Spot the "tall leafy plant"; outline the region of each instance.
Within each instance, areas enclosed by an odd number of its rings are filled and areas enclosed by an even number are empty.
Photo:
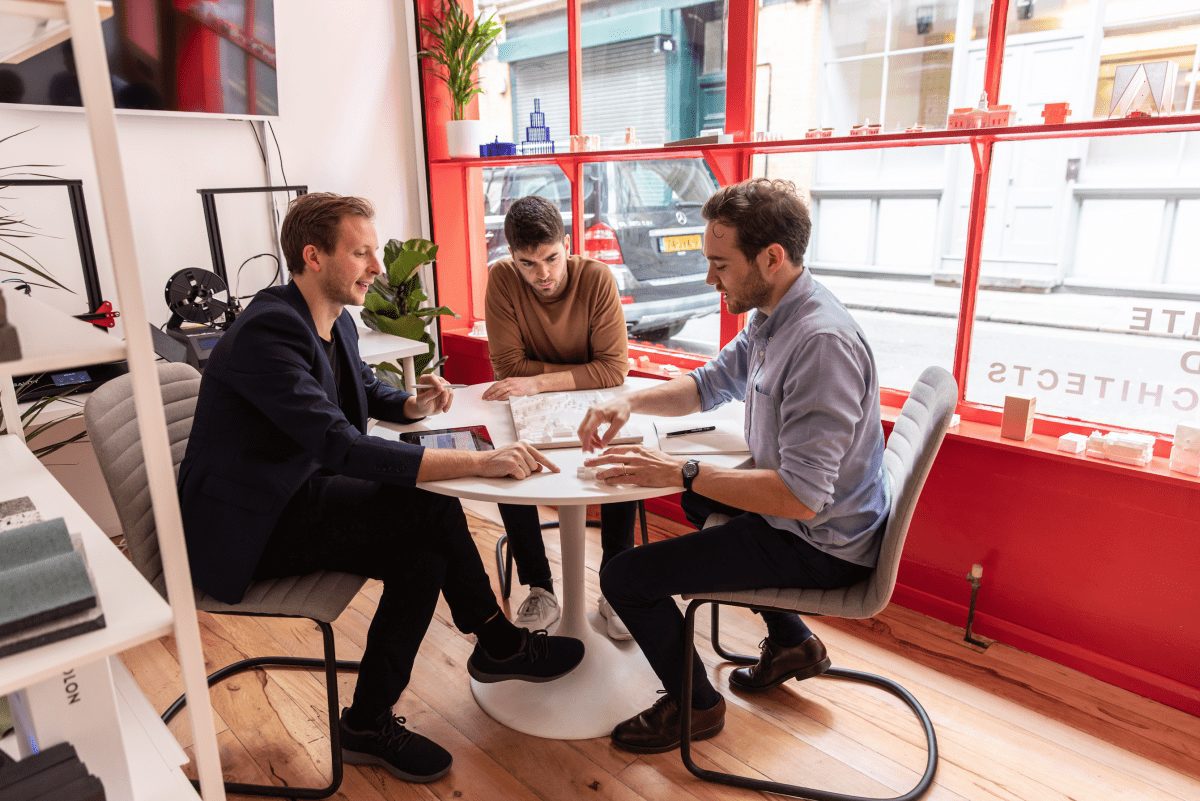
[[[13,185],[5,181],[26,178],[56,178],[52,175],[28,171],[58,166],[46,164],[14,164],[0,166],[0,273],[15,275],[31,275],[69,292],[74,292],[54,278],[47,268],[25,247],[31,239],[48,235],[28,221],[20,212],[9,207],[10,198],[6,192]],[[0,138],[0,145],[34,129],[30,128]]]
[[[42,436],[54,428],[69,421],[81,419],[83,415],[83,403],[67,391],[62,393],[38,399],[26,407],[20,414],[20,423],[27,444],[34,456],[41,458],[48,456],[68,445],[87,440],[87,431],[83,430],[57,441],[48,441]],[[41,415],[48,412],[51,405],[56,403],[62,406],[72,407],[73,410],[50,414],[48,420],[38,421]],[[18,394],[33,386],[42,376],[36,375],[26,379],[15,387]],[[0,413],[0,435],[11,433],[2,413]],[[37,443],[33,441],[41,438]]]
[[[364,323],[373,330],[427,343],[428,349],[426,354],[414,357],[414,369],[418,376],[439,366],[441,362],[433,363],[434,341],[427,328],[436,317],[445,315],[458,316],[447,306],[422,306],[429,299],[423,288],[419,267],[434,261],[439,247],[432,242],[418,237],[402,242],[396,239],[389,240],[384,248],[384,272],[377,277],[368,291],[361,316]],[[374,365],[380,379],[396,386],[403,386],[403,369],[394,363],[384,362]]]
[[[474,21],[456,0],[443,0],[437,17],[421,19],[420,25],[426,34],[426,48],[417,54],[435,64],[434,72],[446,85],[451,95],[453,120],[462,120],[465,108],[472,98],[481,92],[475,74],[477,64],[503,31],[503,27],[493,14]]]

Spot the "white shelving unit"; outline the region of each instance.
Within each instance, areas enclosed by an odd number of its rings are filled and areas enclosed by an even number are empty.
[[[100,605],[106,620],[105,628],[27,651],[0,658],[0,696],[54,676],[73,666],[108,656],[171,632],[173,615],[168,605],[15,435],[0,436],[0,463],[5,465],[4,477],[0,479],[0,495],[4,498],[28,496],[45,518],[63,516],[69,531],[81,533],[86,558],[94,580]]]
[[[118,142],[110,79],[100,25],[103,4],[92,0],[0,0],[0,13],[66,23],[70,31],[97,173],[117,292],[127,338],[123,343],[81,322],[13,292],[5,293],[10,319],[17,329],[23,354],[18,360],[0,363],[0,408],[14,433],[0,439],[0,499],[28,495],[45,518],[63,515],[70,529],[80,532],[106,620],[106,628],[0,659],[0,693],[37,686],[71,668],[109,673],[115,711],[114,736],[130,767],[131,790],[117,793],[106,787],[110,801],[197,798],[197,794],[179,769],[179,750],[114,654],[167,633],[175,636],[188,706],[196,765],[203,801],[224,801],[225,796],[163,406],[141,288],[141,281]],[[24,446],[12,376],[123,359],[128,362],[168,598],[162,599]]]

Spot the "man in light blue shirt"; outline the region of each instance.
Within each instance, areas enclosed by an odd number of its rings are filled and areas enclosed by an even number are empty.
[[[684,621],[672,596],[688,593],[745,590],[768,587],[831,588],[851,585],[868,578],[875,564],[889,503],[883,460],[878,379],[871,350],[849,312],[802,266],[812,222],[792,183],[758,179],[720,189],[706,204],[704,248],[709,264],[707,282],[721,292],[731,313],[755,312],[748,326],[710,362],[689,375],[591,409],[578,430],[585,448],[605,447],[633,412],[669,416],[706,411],[738,398],[746,402],[745,431],[754,464],[747,469],[720,469],[639,446],[615,446],[587,463],[600,468],[600,481],[658,487],[684,486],[684,510],[698,527],[712,511],[730,515],[729,523],[629,551],[613,558],[601,574],[602,589],[662,681],[666,694],[652,707],[615,727],[611,738],[616,746],[635,752],[661,752],[678,747]],[[830,664],[823,645],[795,614],[763,613],[767,630],[758,664],[731,673],[730,682],[745,691],[767,690],[790,678],[802,679],[822,673]],[[723,728],[725,705],[696,657],[693,679],[693,738],[711,737]]]

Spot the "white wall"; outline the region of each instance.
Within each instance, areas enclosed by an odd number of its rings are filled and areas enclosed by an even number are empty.
[[[273,122],[290,182],[307,184],[311,190],[363,195],[375,202],[380,238],[421,236],[419,179],[409,65],[412,58],[404,15],[412,7],[375,0],[287,0],[276,4],[280,117]],[[152,117],[121,114],[118,125],[147,311],[151,323],[163,323],[168,317],[162,290],[169,275],[184,266],[212,267],[197,188],[264,185],[267,175],[247,121],[186,117]],[[117,300],[85,117],[80,112],[15,110],[0,108],[0,136],[36,126],[36,130],[0,145],[0,164],[35,163],[60,165],[49,171],[60,178],[82,178],[105,297]],[[48,458],[53,473],[110,536],[121,530],[89,446],[77,444]],[[233,254],[269,248],[272,222],[265,202],[219,201],[224,245],[231,274],[240,261]],[[65,263],[46,264],[70,286],[83,286],[65,259],[75,257],[73,233],[68,217],[52,233],[66,238],[61,242],[47,241],[46,252]],[[274,266],[266,263],[256,274],[248,266],[242,281],[244,294],[265,282]],[[269,134],[267,143],[274,183],[282,183]],[[68,436],[79,424],[71,422],[58,433]],[[65,297],[55,304],[69,306],[79,300]]]
[[[421,227],[410,68],[411,52],[404,15],[411,12],[411,5],[370,0],[288,0],[276,4],[280,116],[274,123],[289,181],[318,190],[366,196],[376,204],[380,238],[420,236]],[[264,185],[267,177],[249,122],[222,119],[120,115],[119,132],[148,316],[156,325],[169,317],[162,294],[167,277],[184,266],[212,267],[197,188]],[[82,178],[104,294],[117,303],[85,117],[80,112],[16,110],[0,108],[0,136],[36,126],[34,131],[0,145],[0,165],[28,162],[60,165],[49,171],[61,178]],[[243,257],[271,247],[271,217],[265,201],[233,198],[218,200],[230,277]],[[241,289],[243,294],[265,283],[275,266],[264,258],[247,267]],[[273,144],[267,135],[273,182],[282,183]],[[69,219],[55,232],[72,240]],[[76,265],[62,264],[51,269],[71,275]]]

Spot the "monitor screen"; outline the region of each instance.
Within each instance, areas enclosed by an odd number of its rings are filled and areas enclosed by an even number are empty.
[[[277,116],[278,102],[275,50],[274,0],[188,0],[166,4],[154,0],[113,0],[111,14],[101,13],[115,105],[119,109],[249,116]],[[75,63],[66,24],[0,12],[0,103],[66,108],[82,106]]]

